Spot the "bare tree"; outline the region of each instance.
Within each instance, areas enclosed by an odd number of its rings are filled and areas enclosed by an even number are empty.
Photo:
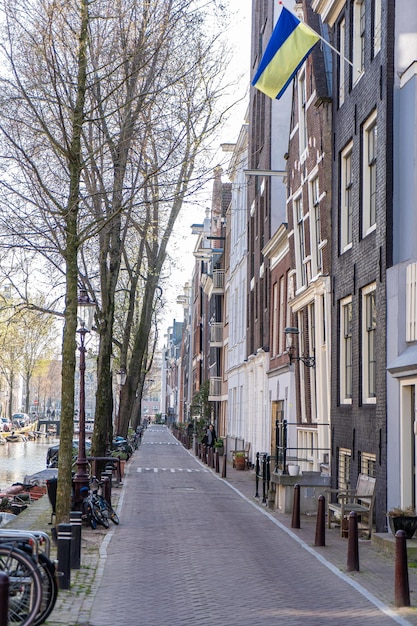
[[[62,353],[62,405],[57,506],[57,524],[67,519],[70,508],[71,463],[73,428],[77,286],[81,283],[97,301],[96,323],[100,338],[97,379],[97,404],[93,451],[102,454],[111,432],[111,359],[114,348],[114,314],[121,266],[129,275],[129,293],[141,292],[121,352],[128,369],[128,383],[123,391],[120,427],[124,433],[131,417],[129,406],[142,381],[159,281],[166,254],[167,243],[185,198],[204,185],[212,166],[206,166],[208,139],[223,117],[215,106],[222,94],[222,73],[227,65],[227,56],[215,42],[218,37],[210,4],[200,7],[194,0],[157,0],[151,3],[134,0],[102,0],[59,3],[54,0],[35,0],[29,5],[21,0],[6,0],[2,8],[2,42],[0,49],[3,73],[0,79],[0,147],[5,171],[0,181],[0,244],[7,252],[18,246],[25,252],[42,256],[52,288],[50,298],[64,318]]]

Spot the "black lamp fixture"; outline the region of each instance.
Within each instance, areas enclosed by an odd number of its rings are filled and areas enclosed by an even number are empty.
[[[79,362],[80,386],[79,399],[79,421],[78,454],[76,464],[77,470],[74,479],[75,501],[78,506],[82,500],[81,488],[89,486],[88,462],[86,457],[85,432],[85,371],[86,367],[85,356],[86,352],[85,341],[85,335],[91,331],[96,302],[90,300],[86,290],[82,289],[79,294],[78,300],[77,313],[79,328],[77,329],[80,339],[79,351],[80,355]]]
[[[300,331],[295,327],[286,327],[284,330],[287,340],[287,350],[289,357],[290,365],[295,361],[299,361],[303,363],[307,367],[315,367],[315,356],[295,356],[295,346],[293,346],[293,335],[298,335]]]

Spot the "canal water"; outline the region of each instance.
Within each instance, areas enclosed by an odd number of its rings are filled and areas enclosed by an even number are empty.
[[[46,469],[46,456],[48,448],[58,442],[58,439],[50,437],[42,437],[34,441],[18,442],[6,442],[5,445],[0,445],[0,490],[4,489],[16,482],[23,482],[26,475],[30,475]]]

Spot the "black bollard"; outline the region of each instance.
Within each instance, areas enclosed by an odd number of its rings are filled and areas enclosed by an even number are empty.
[[[265,454],[267,453],[263,454],[262,467],[262,474],[263,494],[262,503],[265,504],[267,503],[267,454]]]
[[[80,569],[81,565],[81,543],[82,521],[82,513],[77,511],[71,511],[69,516],[70,520],[71,530],[71,544],[70,567],[72,569]]]
[[[212,469],[216,468],[215,467],[215,452],[214,448],[211,448],[211,464],[210,464]]]
[[[0,570],[0,626],[8,626],[9,604],[9,576],[4,572]]]
[[[227,472],[226,465],[227,467],[227,455],[226,450],[225,448],[224,453],[222,467],[222,472],[221,476],[222,478],[226,478]]]
[[[300,485],[296,484],[294,487],[293,504],[292,517],[291,528],[300,529]]]
[[[348,541],[347,564],[347,571],[359,571],[359,554],[358,531],[358,525],[357,514],[354,510],[349,514],[348,533]]]
[[[258,451],[256,454],[255,477],[256,485],[256,490],[255,497],[258,498],[259,496],[259,486],[260,466],[260,454]]]
[[[395,546],[396,550],[395,555],[395,606],[398,607],[410,606],[410,597],[408,571],[406,537],[404,530],[398,530],[395,535]]]
[[[318,499],[317,515],[316,524],[315,542],[315,546],[325,546],[325,497],[321,494]]]
[[[215,472],[218,473],[219,473],[220,469],[219,468],[219,452],[220,451],[216,450],[215,455]]]
[[[58,579],[59,589],[70,589],[71,573],[71,549],[72,529],[70,524],[58,524],[58,546],[57,551],[58,565],[58,569],[60,573]]]

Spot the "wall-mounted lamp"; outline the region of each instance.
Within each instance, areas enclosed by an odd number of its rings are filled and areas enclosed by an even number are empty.
[[[286,327],[284,330],[287,340],[287,350],[289,355],[290,365],[295,361],[300,361],[307,367],[315,367],[315,356],[295,356],[295,347],[292,345],[293,339],[292,335],[298,335],[300,331],[295,327]]]

